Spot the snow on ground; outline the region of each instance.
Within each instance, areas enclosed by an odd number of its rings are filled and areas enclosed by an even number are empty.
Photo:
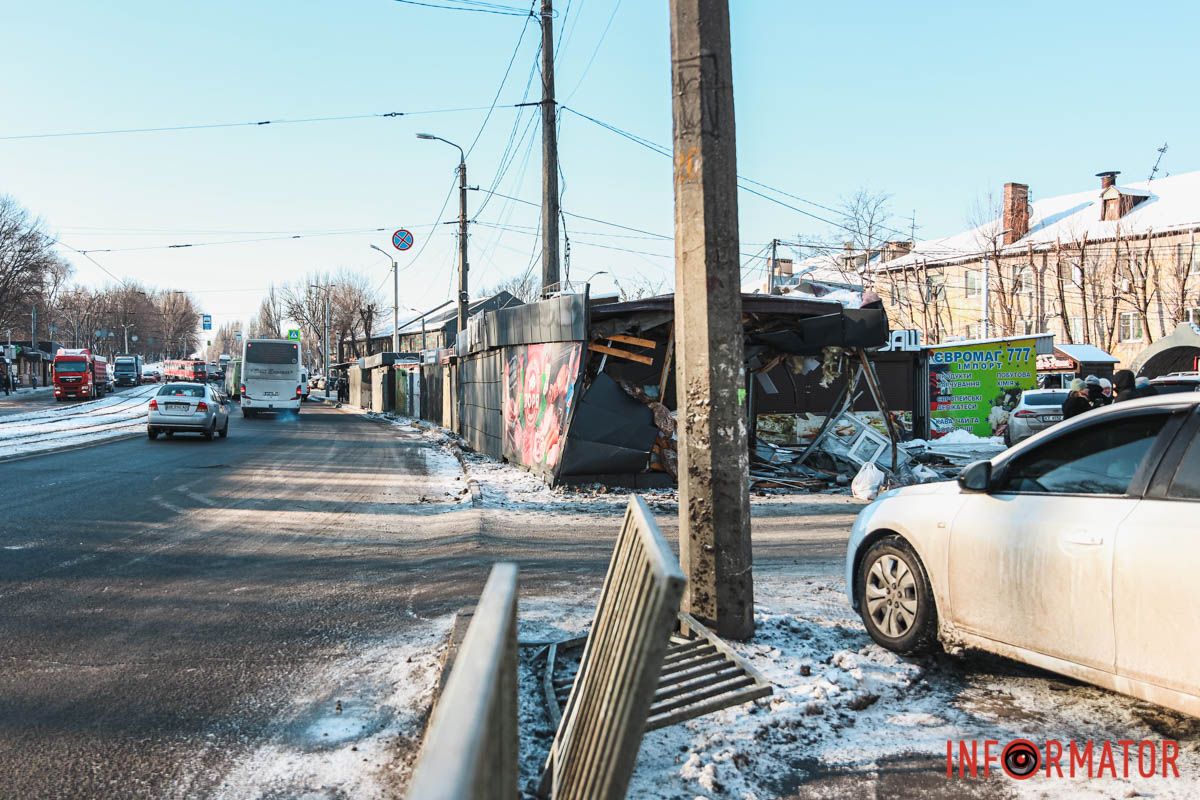
[[[25,455],[100,441],[133,433],[144,427],[149,399],[157,390],[158,386],[146,385],[119,392],[94,401],[71,401],[35,411],[0,417],[0,458]]]
[[[398,788],[407,782],[418,751],[426,717],[437,680],[451,618],[432,620],[394,639],[356,650],[355,654],[306,677],[275,725],[272,740],[240,758],[222,779],[212,796],[218,800],[245,800],[249,798],[377,798],[398,796]],[[179,796],[191,796],[187,784],[177,787]]]
[[[427,422],[406,417],[364,412],[367,417],[391,424],[407,432],[418,434],[455,460],[470,481],[474,481],[480,492],[479,506],[486,508],[501,508],[534,511],[594,513],[601,509],[604,513],[616,513],[628,504],[631,491],[609,488],[598,485],[548,487],[541,477],[514,465],[496,460],[464,447],[459,437]],[[674,503],[678,494],[674,489],[656,490],[641,489],[637,491],[653,508]]]
[[[1133,797],[1180,798],[1200,796],[1200,725],[1137,701],[987,656],[902,658],[873,644],[846,600],[840,579],[776,574],[756,577],[756,634],[752,642],[733,645],[775,686],[774,696],[646,734],[627,796],[649,799],[726,797],[759,800],[782,796],[843,796],[851,785],[859,793],[892,764],[915,773],[903,779],[945,790],[946,740],[994,739],[1003,744],[1015,738],[1102,741],[1179,739],[1181,779],[1048,779],[1041,775],[1020,783],[1000,775],[997,765],[985,793],[1037,797]],[[541,693],[543,658],[526,647],[521,660],[522,783],[537,777],[552,738]],[[579,634],[595,601],[595,593],[522,604],[522,639],[540,639]]]

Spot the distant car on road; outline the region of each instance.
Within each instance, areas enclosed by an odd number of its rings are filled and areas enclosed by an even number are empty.
[[[148,437],[153,441],[162,433],[169,437],[178,432],[197,432],[210,440],[216,435],[225,438],[228,434],[229,421],[228,402],[217,390],[205,383],[174,382],[163,385],[150,401],[147,426]]]
[[[152,369],[144,369],[142,374],[141,383],[144,384],[160,382],[161,376],[158,370],[150,368]]]
[[[904,654],[930,649],[936,643],[989,651],[1200,717],[1200,662],[1191,643],[1200,642],[1200,606],[1194,584],[1200,572],[1200,541],[1195,520],[1200,510],[1200,393],[1179,393],[1133,400],[1092,410],[1042,431],[996,457],[967,466],[957,481],[913,485],[889,491],[860,512],[852,529],[845,561],[847,591],[869,634],[880,645]]]
[[[1050,390],[1027,390],[1023,392],[1019,404],[1010,411],[1004,438],[1005,444],[1010,447],[1051,426],[1062,421],[1062,406],[1069,394],[1067,390],[1052,389]]]

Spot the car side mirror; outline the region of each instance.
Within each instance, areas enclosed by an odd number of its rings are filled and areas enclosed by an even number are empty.
[[[964,491],[985,492],[990,488],[992,475],[992,465],[990,461],[982,460],[970,464],[961,472],[958,478],[958,484]]]

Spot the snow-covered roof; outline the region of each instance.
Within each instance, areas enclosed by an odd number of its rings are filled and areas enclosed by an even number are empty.
[[[1054,348],[1077,362],[1100,363],[1118,363],[1120,360],[1100,348],[1090,344],[1079,344],[1057,343]]]
[[[1001,253],[1019,253],[1032,246],[1052,245],[1057,239],[1065,243],[1080,240],[1084,236],[1093,241],[1114,238],[1117,234],[1134,235],[1200,228],[1200,171],[1176,175],[1116,188],[1124,194],[1147,197],[1119,220],[1101,221],[1101,191],[1097,188],[1082,192],[1041,199],[1032,203],[1029,232],[1017,242],[999,248]],[[973,260],[991,248],[991,238],[1001,230],[1000,220],[995,220],[987,224],[949,236],[918,242],[910,254],[884,262],[882,270],[911,266],[921,261],[951,263],[961,260]]]

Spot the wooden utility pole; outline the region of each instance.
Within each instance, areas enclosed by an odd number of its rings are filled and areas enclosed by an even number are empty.
[[[554,72],[553,12],[552,0],[541,0],[542,49],[541,53],[542,91],[541,109],[542,165],[542,294],[559,289],[560,276],[559,229],[559,205],[558,158]]]
[[[679,412],[680,559],[688,581],[683,607],[725,637],[747,640],[753,633],[753,588],[748,486],[748,461],[739,252],[734,114],[728,0],[670,0],[673,109],[676,286],[675,291],[676,393]]]

